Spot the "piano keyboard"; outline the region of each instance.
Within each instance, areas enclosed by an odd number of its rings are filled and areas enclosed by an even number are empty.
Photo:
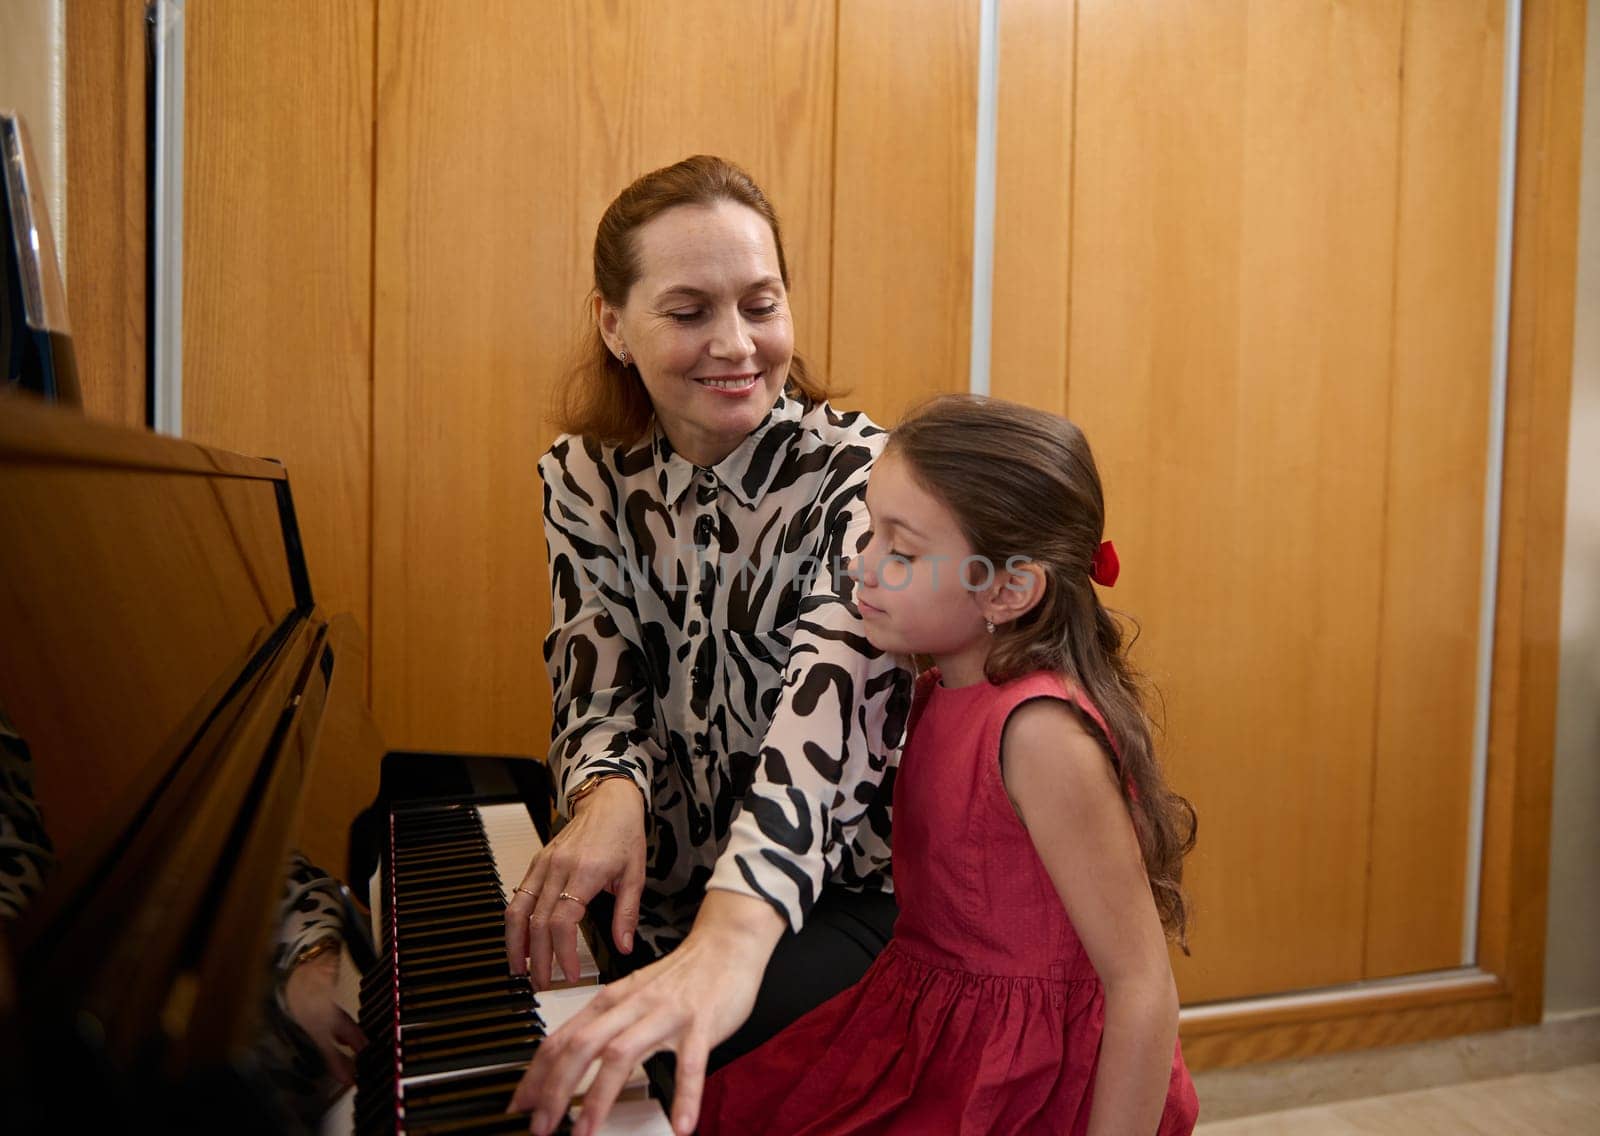
[[[388,864],[372,910],[381,947],[379,963],[361,980],[360,1023],[370,1042],[359,1058],[351,1128],[355,1134],[404,1133],[413,1135],[526,1132],[529,1117],[504,1113],[509,1098],[541,1040],[580,1010],[598,991],[598,969],[586,942],[579,936],[579,975],[559,977],[556,989],[535,995],[526,979],[509,976],[504,953],[504,907],[541,843],[524,804],[451,804],[408,807],[392,811]],[[638,1067],[601,1130],[607,1136],[667,1136],[672,1131],[659,1105],[645,1096],[645,1073]],[[576,1091],[580,1096],[595,1075],[592,1067]]]

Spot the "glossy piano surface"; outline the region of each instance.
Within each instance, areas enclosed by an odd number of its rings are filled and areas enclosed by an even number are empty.
[[[9,393],[0,399],[0,706],[31,750],[31,787],[53,851],[44,886],[4,933],[0,964],[0,1044],[0,1130],[21,1132],[140,1125],[171,1131],[296,1132],[302,1125],[260,1055],[278,903],[291,847],[362,888],[378,859],[414,883],[420,855],[370,838],[373,823],[443,805],[480,834],[486,815],[497,834],[508,803],[528,818],[508,850],[465,868],[413,912],[399,897],[380,907],[380,921],[405,917],[408,933],[375,966],[421,971],[421,984],[400,988],[400,1005],[417,1009],[427,1029],[404,1022],[378,1061],[404,1090],[376,1131],[407,1132],[406,1109],[425,1119],[461,1106],[438,1100],[443,1091],[493,1093],[529,1050],[570,992],[544,1008],[510,980],[488,941],[510,886],[543,836],[534,817],[548,817],[548,777],[537,762],[501,764],[501,789],[467,805],[449,786],[447,763],[394,754],[393,766],[424,769],[419,800],[379,798],[381,740],[364,706],[365,646],[354,622],[319,610],[298,538],[286,471],[274,463],[90,421]],[[667,1132],[659,1107],[646,1100],[636,1119],[608,1132]]]

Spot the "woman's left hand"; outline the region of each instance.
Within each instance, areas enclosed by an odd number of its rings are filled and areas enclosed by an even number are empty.
[[[731,892],[709,892],[692,931],[681,945],[664,958],[606,987],[578,1014],[542,1044],[512,1098],[511,1111],[532,1110],[531,1131],[545,1136],[560,1122],[584,1073],[597,1058],[601,1065],[583,1098],[583,1110],[573,1129],[575,1136],[591,1136],[605,1119],[630,1074],[647,1056],[665,1049],[676,1054],[676,1085],[672,1111],[673,1131],[687,1135],[696,1126],[710,1049],[731,1035],[749,1016],[772,952],[785,927],[780,916],[761,900]]]
[[[349,1053],[359,1053],[368,1042],[357,1023],[338,1003],[337,982],[341,960],[338,950],[326,950],[296,965],[284,981],[284,1003],[288,1013],[312,1040],[323,1057],[332,1076],[341,1084],[353,1086],[355,1078],[354,1062]]]

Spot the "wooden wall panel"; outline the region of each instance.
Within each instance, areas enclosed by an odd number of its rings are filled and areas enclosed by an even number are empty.
[[[554,434],[544,419],[551,390],[562,381],[585,316],[594,227],[607,202],[635,176],[696,152],[720,153],[747,166],[781,210],[790,257],[800,346],[820,357],[827,342],[834,21],[832,4],[659,3],[453,4],[404,0],[384,4],[379,25],[374,458],[374,709],[389,744],[544,754],[549,730],[548,684],[540,647],[549,620],[536,460]]]
[[[1395,289],[1394,359],[1391,383],[1375,753],[1369,913],[1364,971],[1369,977],[1427,971],[1461,965],[1469,817],[1491,367],[1505,14],[1503,0],[1414,0],[1405,7],[1405,48]]]
[[[369,621],[372,184],[374,0],[335,5],[301,0],[267,6],[200,1],[186,7],[183,430],[192,440],[282,461],[288,469],[317,602],[331,612],[349,611],[365,626]]]
[[[66,285],[72,332],[86,414],[122,425],[141,426],[145,423],[146,328],[146,115],[144,1],[118,0],[111,3],[65,3],[67,184]],[[57,242],[63,240],[57,218]]]
[[[1000,7],[995,237],[991,331],[990,394],[1065,414],[1067,399],[1067,352],[1070,323],[1070,241],[1076,0],[1007,0]]]
[[[853,392],[844,404],[865,410],[877,421],[890,426],[909,405],[934,392],[968,389],[969,377],[979,4],[965,0],[850,0],[840,6],[833,242],[832,371],[835,381]]]
[[[1504,492],[1496,613],[1479,965],[1504,976],[1512,992],[1515,1024],[1537,1023],[1542,1011],[1549,861],[1549,831],[1559,651],[1561,579],[1575,297],[1584,75],[1585,0],[1525,0],[1521,57]]]
[[[1135,612],[1147,628],[1134,655],[1162,687],[1171,728],[1163,744],[1175,784],[1195,801],[1200,817],[1200,845],[1190,865],[1194,958],[1176,963],[1185,1002],[1334,984],[1362,976],[1393,283],[1401,11],[1395,3],[1300,1],[1266,5],[1114,4],[1079,10],[1069,410],[1092,438],[1108,488],[1108,513],[1125,568],[1112,602]]]

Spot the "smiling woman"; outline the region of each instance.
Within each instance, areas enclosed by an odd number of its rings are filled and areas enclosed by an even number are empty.
[[[793,356],[793,331],[783,279],[770,271],[777,261],[773,230],[760,215],[744,205],[724,200],[703,206],[689,205],[668,209],[636,231],[637,258],[644,270],[619,307],[597,294],[594,301],[600,332],[621,363],[632,362],[650,398],[657,419],[687,459],[702,467],[714,465],[763,419],[786,384]]]
[[[594,327],[588,359],[569,380],[559,438],[540,462],[552,592],[551,630],[543,645],[553,687],[552,767],[564,826],[530,866],[505,914],[510,968],[548,986],[554,962],[574,974],[577,926],[587,919],[609,986],[540,1049],[513,1102],[534,1112],[534,1131],[551,1131],[592,1060],[604,1058],[575,1131],[593,1131],[638,1060],[661,1049],[675,1054],[674,1128],[693,1130],[705,1072],[745,1052],[859,978],[888,940],[896,914],[889,875],[889,799],[910,697],[909,675],[867,641],[843,565],[869,542],[865,482],[886,435],[863,415],[835,412],[795,351],[781,232],[769,201],[742,170],[718,158],[696,157],[639,178],[608,207],[595,238]]]
[[[657,371],[652,347],[672,351],[665,341],[647,340],[651,324],[675,324],[688,330],[678,346],[691,352],[705,343],[707,323],[739,313],[744,334],[769,368],[758,386],[769,395],[758,409],[745,409],[752,430],[779,392],[787,388],[810,404],[823,402],[827,392],[793,348],[793,327],[788,306],[789,275],[778,216],[758,185],[740,168],[715,157],[697,156],[637,179],[611,203],[598,225],[594,248],[594,321],[585,357],[562,391],[558,421],[565,432],[614,445],[636,441],[658,416],[657,398],[670,395],[668,377],[682,373]],[[719,365],[712,358],[687,360],[700,378],[716,378]],[[781,328],[781,351],[778,335],[754,330],[775,325]],[[728,333],[725,327],[712,330],[712,338]]]

